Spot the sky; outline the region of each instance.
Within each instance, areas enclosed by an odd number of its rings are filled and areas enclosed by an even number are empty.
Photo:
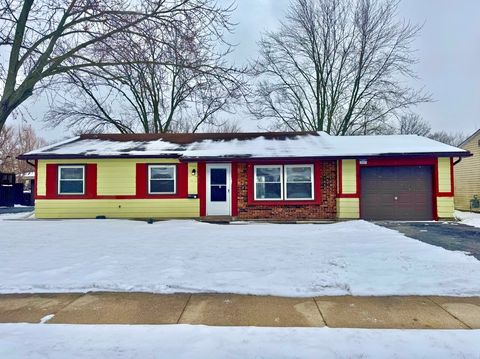
[[[410,82],[416,88],[423,87],[432,95],[434,102],[419,105],[413,109],[432,125],[434,129],[469,134],[480,128],[480,0],[402,0],[399,6],[399,17],[417,24],[423,24],[422,30],[413,45],[419,62],[414,67],[419,79]],[[237,44],[234,57],[237,64],[243,64],[257,56],[257,43],[263,31],[277,27],[287,8],[290,0],[237,0],[237,4],[232,20],[238,24],[231,40]],[[31,115],[37,119],[34,124],[40,135],[51,141],[63,138],[69,133],[68,129],[60,128],[53,129],[45,128],[41,119],[47,103],[41,98],[28,104]],[[256,121],[243,120],[239,123],[243,130],[257,130]],[[241,113],[235,117],[244,117]],[[220,0],[226,3],[231,0]]]

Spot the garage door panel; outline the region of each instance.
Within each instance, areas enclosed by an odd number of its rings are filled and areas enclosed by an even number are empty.
[[[403,166],[395,167],[365,167],[361,169],[361,214],[363,219],[382,220],[431,220],[433,216],[432,168],[429,166]]]

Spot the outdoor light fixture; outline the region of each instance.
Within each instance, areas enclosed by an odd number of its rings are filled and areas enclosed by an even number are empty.
[[[192,176],[196,176],[196,169],[192,169],[191,174]]]

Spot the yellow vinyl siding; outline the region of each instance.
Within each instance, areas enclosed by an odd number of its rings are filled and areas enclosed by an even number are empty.
[[[474,195],[480,196],[480,148],[479,144],[480,136],[480,132],[461,147],[464,149],[470,151],[473,155],[472,157],[464,158],[458,164],[454,166],[455,205],[455,208],[462,210],[470,210],[470,201]]]
[[[129,160],[116,159],[114,160],[104,161],[97,163],[97,195],[135,195],[136,191],[136,162]]]
[[[35,214],[36,218],[93,218],[104,215],[108,218],[192,218],[199,217],[199,199],[141,199],[119,200],[96,200],[80,199],[78,200],[36,200]]]
[[[452,197],[437,197],[437,213],[439,218],[442,218],[449,219],[454,217],[454,198]]]
[[[438,184],[439,192],[451,192],[451,181],[450,162],[450,158],[438,158]]]
[[[37,165],[37,177],[34,179],[38,182],[36,183],[37,189],[37,195],[42,196],[46,195],[46,165],[45,161],[38,160]]]
[[[356,219],[360,218],[360,213],[359,198],[337,198],[337,219]]]
[[[197,188],[198,182],[198,168],[197,163],[191,162],[193,163],[188,163],[188,194],[198,194],[198,186]],[[195,175],[191,175],[193,170],[195,170]]]
[[[356,183],[356,160],[352,159],[348,159],[346,160],[342,160],[342,176],[341,180],[342,186],[342,194],[352,194],[356,193],[357,184]]]

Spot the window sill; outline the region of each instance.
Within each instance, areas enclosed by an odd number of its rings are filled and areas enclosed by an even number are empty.
[[[316,199],[310,199],[308,200],[250,200],[248,201],[248,205],[270,206],[280,206],[299,205],[306,205],[317,204],[320,202]]]

